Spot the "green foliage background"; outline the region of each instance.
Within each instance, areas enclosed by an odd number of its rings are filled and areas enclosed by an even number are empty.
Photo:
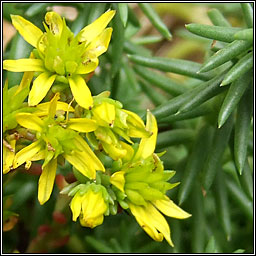
[[[169,192],[168,196],[186,211],[192,214],[191,218],[184,220],[167,219],[170,226],[175,247],[171,248],[166,241],[159,243],[152,240],[139,226],[133,217],[124,212],[105,218],[104,223],[94,229],[84,228],[78,223],[72,222],[70,208],[63,208],[63,200],[56,186],[50,201],[41,207],[37,200],[37,187],[38,177],[18,171],[4,176],[3,186],[4,198],[3,205],[11,211],[18,213],[18,222],[12,230],[3,233],[3,253],[17,251],[22,252],[69,253],[210,253],[253,252],[253,122],[252,118],[253,110],[253,66],[252,32],[242,30],[253,27],[253,5],[248,3],[198,3],[127,4],[123,3],[58,3],[58,6],[70,7],[78,15],[73,21],[66,17],[68,25],[74,33],[93,21],[109,8],[118,10],[110,25],[114,29],[109,49],[100,59],[99,69],[88,83],[93,96],[105,90],[111,91],[111,97],[122,102],[125,108],[133,111],[144,117],[148,107],[158,119],[159,131],[156,152],[168,151],[162,158],[166,169],[175,170],[176,174],[172,181],[181,181],[180,185]],[[3,3],[3,18],[10,22],[10,14],[20,14],[41,28],[45,13],[56,5],[52,3]],[[29,56],[31,48],[17,33],[8,44],[4,53],[4,59],[15,59]],[[20,83],[21,74],[3,71],[4,79],[8,77],[9,87]],[[55,211],[62,211],[67,219],[66,223],[55,222],[53,215]],[[209,36],[209,29],[195,25],[183,26],[190,23],[207,24],[213,26],[213,32]],[[70,170],[67,164],[60,171],[68,174]],[[231,27],[240,28],[242,35],[234,35],[239,31]],[[226,85],[219,87],[224,78]],[[203,68],[203,72],[196,72]]]

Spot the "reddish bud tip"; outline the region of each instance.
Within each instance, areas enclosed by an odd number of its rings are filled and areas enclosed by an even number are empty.
[[[56,222],[60,224],[65,224],[67,223],[67,219],[64,214],[58,211],[54,211],[56,212],[53,212],[53,218],[55,221]]]

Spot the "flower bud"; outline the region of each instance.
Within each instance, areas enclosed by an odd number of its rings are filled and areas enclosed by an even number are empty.
[[[71,210],[73,214],[73,221],[77,221],[76,220],[79,215],[80,224],[83,226],[93,228],[103,223],[105,213],[108,209],[108,202],[105,201],[103,195],[103,191],[104,187],[100,185],[94,184],[90,184],[88,187],[87,191],[83,194],[79,193],[79,191],[76,193],[70,204]],[[112,211],[114,210],[113,208]]]

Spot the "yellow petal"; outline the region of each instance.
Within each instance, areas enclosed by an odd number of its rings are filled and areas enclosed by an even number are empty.
[[[84,152],[77,152],[77,151],[70,154],[65,154],[63,155],[66,160],[71,164],[80,172],[85,176],[89,178],[90,179],[95,179],[96,177],[96,172],[94,167],[92,166],[91,161],[88,157]]]
[[[108,98],[110,96],[111,92],[109,91],[104,91],[95,96],[92,96],[96,99],[100,99],[99,100],[103,98]]]
[[[15,115],[17,122],[22,126],[28,129],[29,129],[41,132],[44,124],[42,120],[40,118],[33,114],[29,113],[19,113]]]
[[[94,133],[97,139],[108,144],[118,144],[118,140],[116,135],[115,135],[111,129],[104,127],[101,126],[96,130]],[[100,125],[102,124],[97,120],[97,121]]]
[[[57,162],[57,158],[55,159],[53,159],[43,168],[42,173],[39,179],[38,190],[38,199],[41,205],[48,201],[52,192],[56,174]]]
[[[94,106],[92,110],[93,114],[98,121],[99,121],[101,125],[109,127],[109,126],[113,126],[115,118],[115,106],[112,104],[106,102],[102,102],[102,103],[96,106]]]
[[[42,169],[44,169],[50,162],[54,157],[55,156],[55,152],[53,151],[48,151],[46,148],[45,153],[45,155],[44,162],[42,166]]]
[[[116,11],[114,10],[110,10],[112,11],[108,11],[103,14],[97,19],[95,21],[84,28],[78,33],[77,37],[79,41],[85,41],[88,43],[92,41],[94,39],[104,30],[115,14]]]
[[[46,22],[49,26],[50,30],[54,35],[58,35],[60,36],[62,32],[63,28],[63,22],[60,15],[58,13],[54,12],[47,12],[45,16],[45,20]]]
[[[111,28],[106,28],[101,34],[94,39],[86,49],[92,51],[97,57],[101,55],[102,54],[107,51],[111,37],[113,29]]]
[[[51,87],[54,81],[55,81],[56,75],[51,75],[50,73],[46,72],[44,72],[37,77],[34,82],[31,90],[29,94],[28,102],[29,106],[34,106],[36,105],[44,98]]]
[[[73,198],[70,204],[70,207],[73,215],[72,220],[75,221],[76,221],[81,212],[82,202],[83,198],[79,193],[78,191]]]
[[[31,166],[32,162],[30,161],[26,161],[25,168],[25,170],[29,170]]]
[[[134,154],[134,150],[131,146],[126,143],[122,141],[118,142],[121,144],[122,148],[124,148],[126,150],[126,154],[122,159],[123,161],[128,162],[132,158]]]
[[[57,102],[58,101],[60,97],[59,93],[56,93],[52,99],[51,98],[50,104],[48,116],[51,118],[54,118],[55,114],[56,114]]]
[[[97,226],[102,224],[104,220],[104,215],[100,215],[94,218],[82,218],[80,215],[80,222],[81,226],[93,228]]]
[[[40,39],[39,40],[36,47],[38,51],[38,53],[43,60],[45,56],[45,51],[47,47],[48,42],[47,33],[44,33]]]
[[[179,207],[171,200],[166,196],[165,199],[157,200],[153,202],[152,202],[161,212],[167,216],[179,219],[184,219],[192,216],[192,215],[186,212]]]
[[[131,204],[129,204],[129,207],[132,213],[135,217],[140,226],[155,240],[158,241],[162,241],[162,235],[163,235],[165,239],[166,239],[170,246],[174,246],[171,239],[169,226],[167,222],[161,213],[159,213],[155,207],[150,203],[149,203],[145,206],[139,206]]]
[[[12,23],[14,26],[25,40],[30,44],[36,48],[37,47],[37,43],[40,38],[43,34],[43,33],[40,29],[30,22],[22,17],[18,15],[11,15]]]
[[[145,159],[149,156],[152,155],[155,149],[157,137],[158,128],[157,126],[157,122],[153,114],[148,110],[147,113],[147,119],[146,128],[152,135],[148,138],[142,138],[140,144],[139,143],[139,148],[135,156],[135,158],[136,160],[141,158]]]
[[[98,125],[96,121],[91,119],[85,118],[70,118],[67,125],[68,128],[75,130],[79,132],[83,132],[85,133],[95,131],[97,129]]]
[[[147,208],[144,206],[135,205],[130,203],[128,203],[130,209],[135,218],[138,223],[145,231],[148,235],[156,241],[162,241],[163,239],[163,235],[156,230],[156,229],[152,223],[151,223],[149,214],[147,212]]]
[[[48,115],[49,112],[50,102],[47,102],[39,104],[35,107],[38,109],[38,110],[34,112],[35,115],[40,116]],[[58,101],[57,104],[56,112],[57,111],[61,110],[65,111],[74,112],[74,108],[70,105],[64,102],[62,102]]]
[[[21,82],[19,86],[14,95],[14,96],[16,95],[25,88],[31,84],[34,74],[34,72],[24,72]],[[30,54],[30,59],[34,59],[34,55],[32,51]]]
[[[120,143],[119,145],[117,144],[118,145],[113,144],[109,144],[102,141],[102,143],[101,141],[104,150],[113,160],[117,160],[126,156],[127,151],[120,146]]]
[[[103,223],[104,217],[103,215],[107,209],[107,206],[102,196],[101,192],[95,193],[91,190],[89,190],[84,196],[84,198],[82,202],[82,211],[83,215],[82,220],[82,225],[88,227],[93,228]]]
[[[111,177],[110,178],[110,183],[117,187],[117,188],[123,192],[124,192],[125,179],[124,176],[125,172],[123,171],[119,171],[114,173],[113,173]]]
[[[45,149],[43,149],[41,150],[31,158],[30,157],[30,161],[36,161],[40,160],[45,159]]]
[[[85,161],[89,161],[96,170],[103,171],[104,173],[105,169],[104,166],[91,149],[88,145],[83,139],[81,136],[77,135],[74,140],[74,144],[76,145],[77,149],[83,151],[86,155],[88,160]]]
[[[16,95],[22,90],[31,84],[34,74],[34,72],[24,72],[24,74],[21,82],[14,95],[14,96]]]
[[[57,111],[60,110],[72,112],[76,111],[74,109],[71,105],[64,102],[62,102],[58,101],[57,104]]]
[[[15,155],[15,151],[12,151],[9,149],[4,145],[3,146],[3,174],[4,174],[8,173],[11,169],[12,168],[13,162]],[[16,140],[11,140],[9,143],[12,149],[15,149]]]
[[[124,113],[128,114],[127,120],[131,123],[133,123],[133,125],[141,128],[144,128],[145,126],[141,118],[135,113],[134,112],[123,109],[120,111],[126,112]]]
[[[41,150],[42,144],[40,140],[38,140],[32,143],[28,146],[20,150],[15,156],[13,164],[13,168],[16,168],[24,163],[24,162],[29,161]]]
[[[117,126],[115,122],[115,126],[113,128],[113,132],[117,134],[123,138],[124,139],[131,144],[135,144],[134,143],[127,134],[127,130],[124,130],[118,127],[118,125]],[[118,121],[116,122],[118,123]]]
[[[36,71],[45,71],[44,64],[43,66],[43,61],[39,59],[20,59],[16,60],[4,60],[3,63],[3,69],[14,72],[19,72]]]
[[[97,67],[99,63],[99,61],[97,57],[96,58],[96,54],[94,58],[89,58],[85,60],[80,64],[78,66],[75,72],[77,74],[87,74],[93,72]]]
[[[150,137],[151,134],[144,128],[137,127],[130,124],[129,123],[129,127],[127,131],[127,135],[131,137],[138,138],[146,138]]]
[[[84,108],[87,109],[91,108],[93,105],[93,99],[90,91],[83,78],[79,75],[74,75],[74,76],[69,78],[68,80],[69,80],[70,87],[73,95],[78,104]]]

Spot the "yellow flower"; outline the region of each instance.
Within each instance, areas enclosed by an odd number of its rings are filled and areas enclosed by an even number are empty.
[[[105,214],[108,208],[108,205],[104,198],[103,191],[105,189],[102,185],[91,184],[86,187],[86,190],[83,192],[82,190],[77,192],[76,193],[72,200],[70,204],[70,206],[73,216],[73,221],[76,221],[78,217],[79,217],[81,225],[87,227],[93,228],[103,223],[104,217],[104,212]]]
[[[30,162],[44,159],[44,163],[42,166],[42,173],[39,180],[38,197],[40,203],[43,204],[49,199],[53,188],[57,165],[57,158],[61,155],[85,176],[91,179],[96,179],[96,170],[105,171],[104,167],[89,146],[78,133],[68,128],[64,128],[66,124],[61,125],[62,123],[55,119],[56,110],[58,103],[59,96],[57,93],[48,105],[48,103],[40,106],[41,110],[40,114],[45,113],[46,108],[48,111],[48,115],[41,119],[36,114],[24,113],[17,113],[16,118],[17,122],[22,126],[28,129],[36,131],[37,140],[19,151],[15,156],[13,163],[13,168],[16,168],[25,162],[29,163]],[[88,131],[91,131],[92,126],[88,126]]]
[[[138,223],[150,237],[157,241],[162,241],[164,237],[170,245],[173,246],[170,229],[168,223],[160,212],[170,217],[181,219],[187,218],[191,216],[179,207],[165,195],[166,191],[178,185],[179,183],[172,184],[167,181],[176,173],[173,171],[165,171],[162,163],[157,154],[154,153],[157,136],[157,123],[155,118],[148,110],[146,128],[152,135],[148,138],[142,138],[138,148],[136,152],[130,151],[131,152],[127,162],[123,164],[121,170],[112,174],[110,181],[119,191],[117,194],[117,199],[121,207],[125,209],[129,208],[131,212],[135,217]]]
[[[84,115],[89,117],[97,122],[98,126],[96,130],[91,133],[87,134],[88,139],[95,148],[99,149],[103,149],[112,159],[116,160],[120,159],[125,159],[129,153],[129,145],[124,142],[120,140],[120,136],[128,142],[128,143],[133,144],[131,137],[144,138],[149,137],[150,133],[145,126],[141,118],[136,114],[130,111],[126,110],[122,108],[122,104],[118,101],[108,98],[110,92],[106,91],[98,95],[93,97],[94,101],[94,105],[92,109],[84,111]]]
[[[3,133],[4,133],[8,130],[14,129],[17,125],[17,123],[15,119],[15,115],[20,112],[33,112],[34,110],[35,109],[31,108],[28,107],[26,102],[24,102],[24,101],[28,95],[29,91],[29,87],[33,77],[33,72],[25,72],[21,81],[20,85],[18,85],[14,86],[9,89],[8,88],[8,80],[6,80],[3,90]]]
[[[147,202],[145,206],[140,206],[130,203],[128,203],[130,209],[132,213],[135,217],[138,223],[144,230],[148,235],[156,241],[162,241],[164,237],[169,244],[169,245],[173,247],[173,243],[171,239],[171,234],[169,226],[167,222],[163,216],[158,210],[162,212],[167,216],[180,219],[184,219],[190,217],[191,215],[184,211],[170,200],[167,196],[165,199],[153,201],[154,202]]]
[[[20,112],[33,112],[35,108],[29,108],[24,101],[29,93],[29,86],[32,80],[33,76],[33,72],[25,72],[22,79],[20,84],[12,87],[8,90],[8,80],[6,80],[3,90],[3,138],[4,136],[3,143],[3,174],[8,173],[12,168],[14,157],[15,156],[16,138],[15,140],[16,135],[11,133],[10,129],[11,130],[17,127],[17,123],[15,117],[16,114]]]
[[[3,174],[5,174],[9,172],[12,168],[13,162],[15,155],[15,149],[16,141],[14,138],[12,141],[11,139],[9,143],[4,140],[3,147]]]
[[[45,16],[45,21],[44,25],[46,32],[43,33],[40,29],[24,18],[18,15],[11,15],[13,25],[27,42],[36,48],[33,52],[35,55],[36,59],[5,60],[3,63],[3,68],[10,71],[17,72],[33,71],[41,73],[35,80],[29,95],[28,102],[29,106],[36,106],[46,95],[55,81],[63,85],[69,84],[73,95],[78,104],[88,110],[93,104],[93,99],[84,79],[85,75],[95,70],[98,65],[98,57],[107,50],[111,38],[112,28],[105,28],[116,13],[112,10],[106,12],[92,23],[84,28],[75,36],[66,25],[65,18],[61,19],[60,15],[54,12],[47,12]]]

